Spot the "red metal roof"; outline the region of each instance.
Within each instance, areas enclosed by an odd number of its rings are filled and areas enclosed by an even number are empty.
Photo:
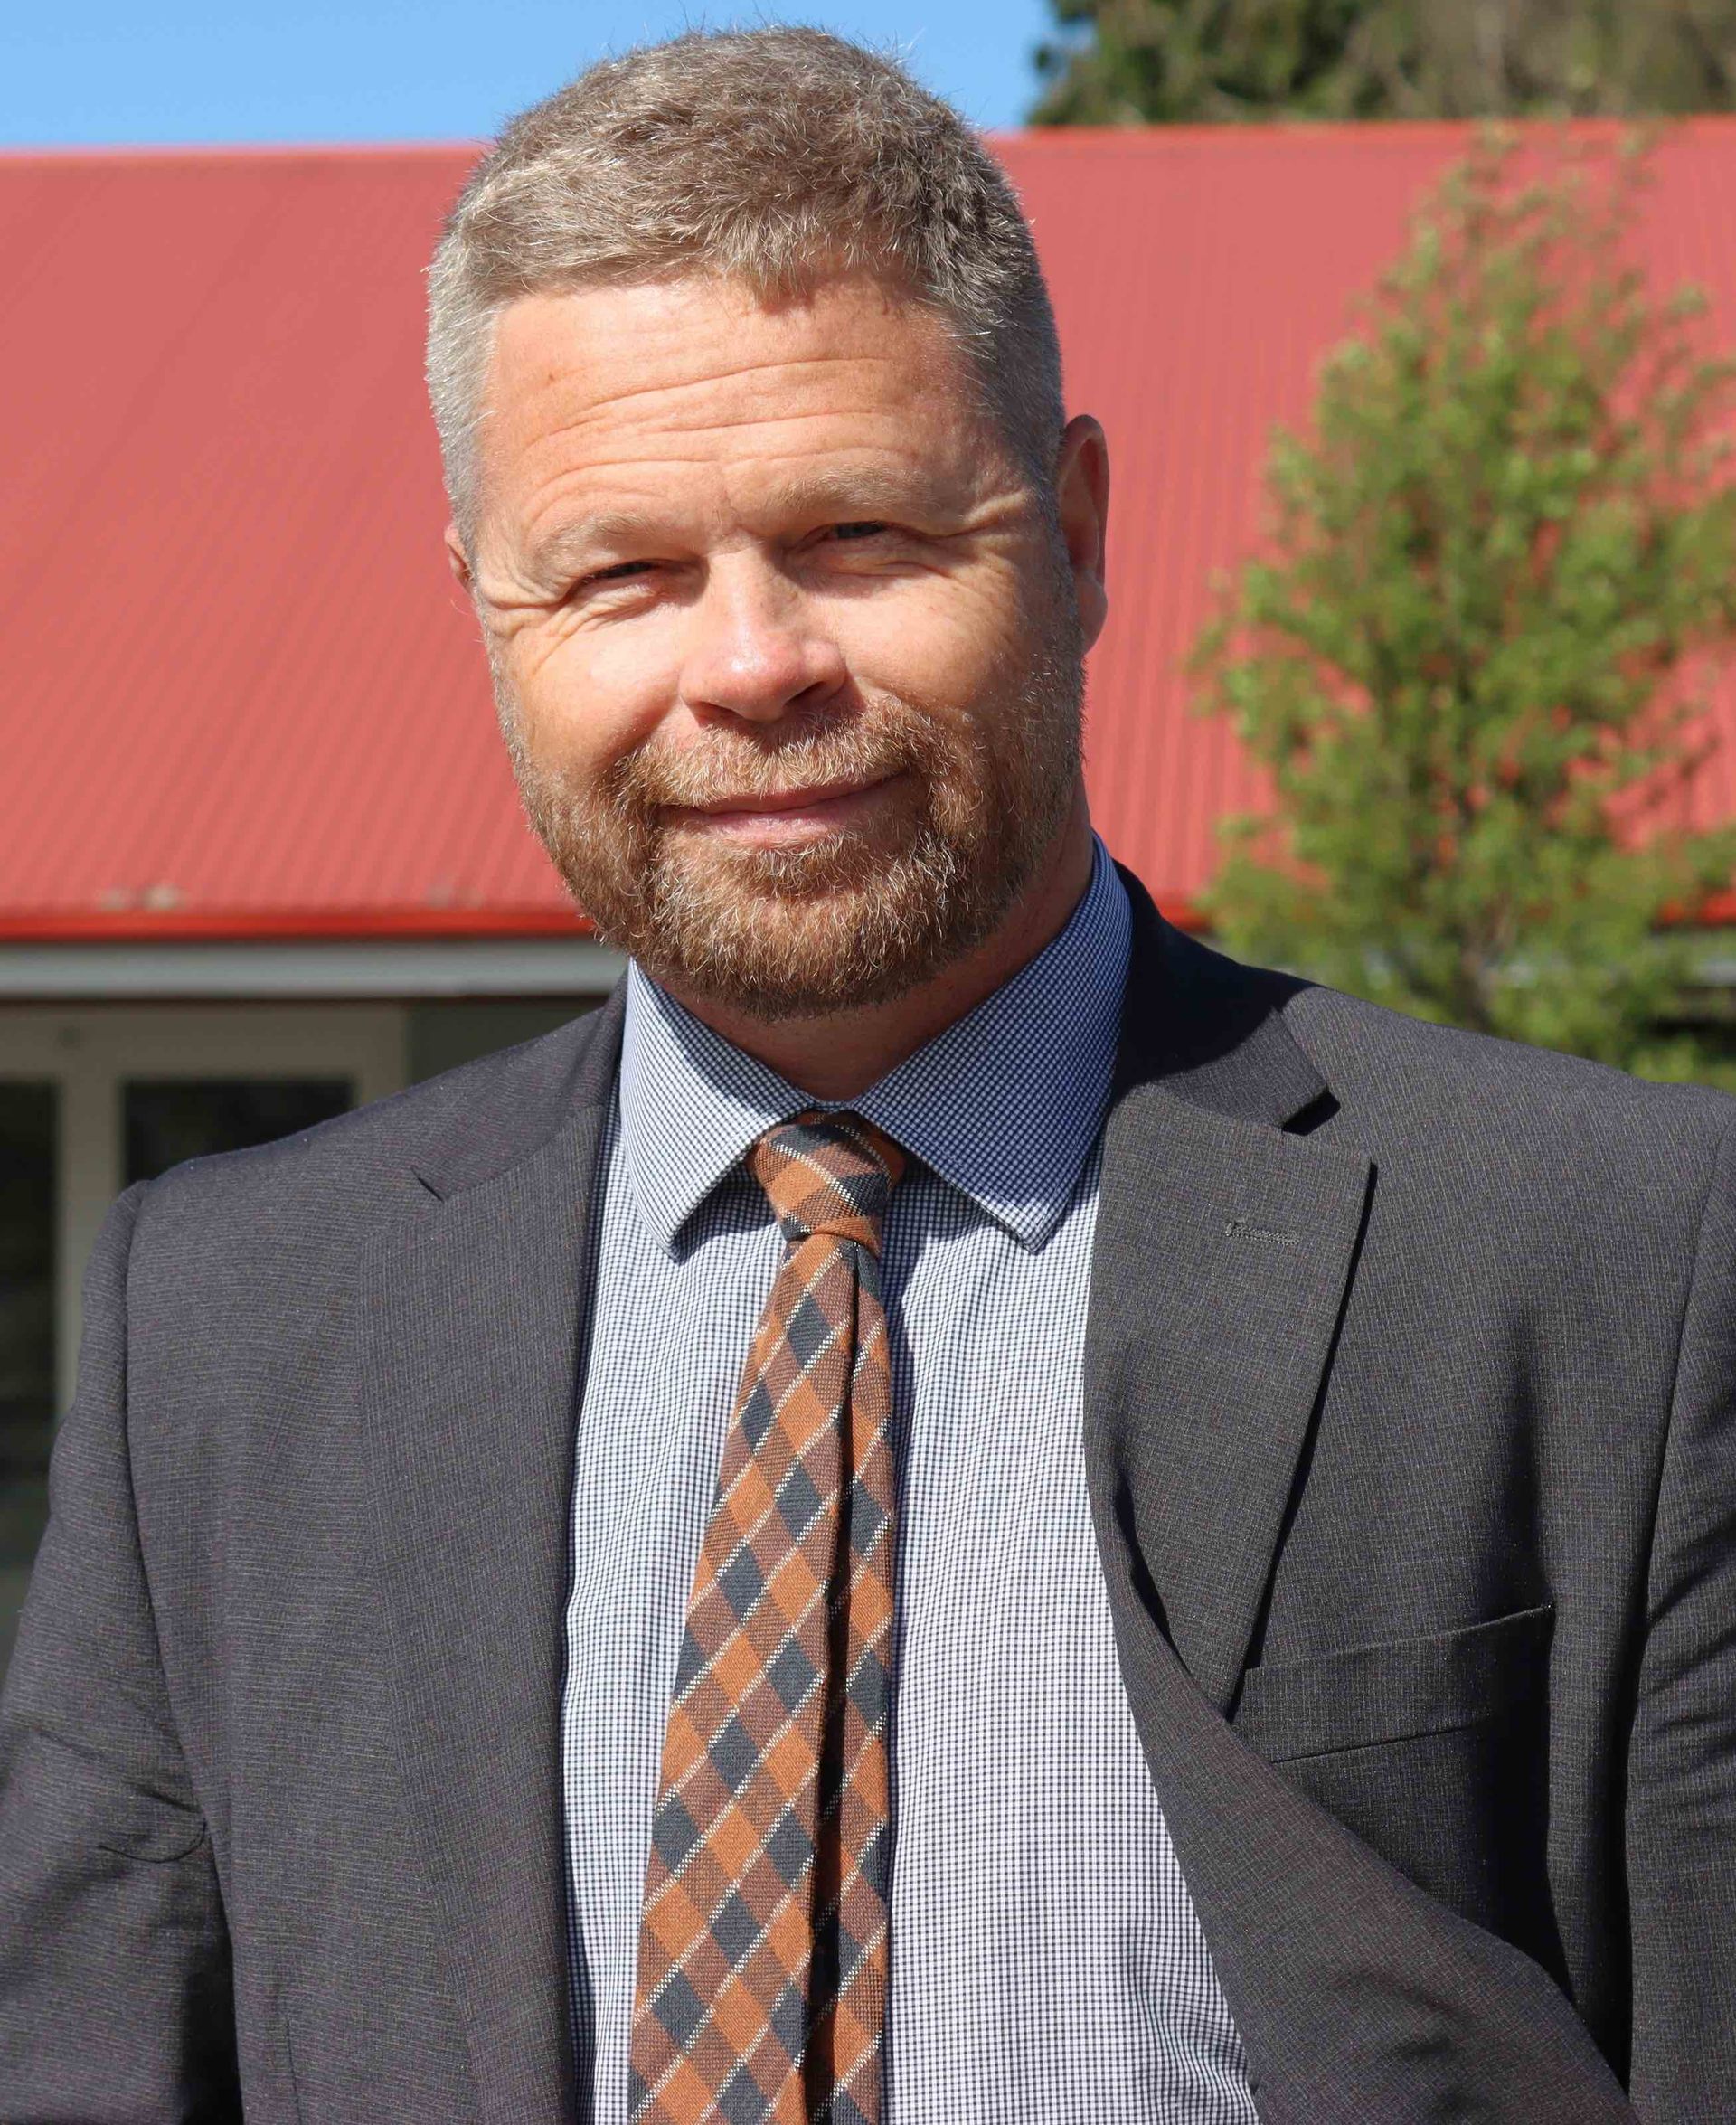
[[[527,932],[571,926],[558,883],[518,815],[468,611],[445,568],[438,460],[420,383],[423,271],[438,226],[474,148],[103,153],[0,157],[0,259],[12,320],[0,357],[0,937]],[[1417,194],[1466,144],[1456,125],[1026,133],[996,142],[1030,209],[1061,319],[1070,404],[1104,417],[1115,460],[1110,625],[1090,674],[1090,776],[1099,826],[1172,912],[1183,915],[1213,864],[1213,820],[1260,798],[1228,732],[1189,713],[1178,669],[1204,614],[1212,575],[1246,552],[1259,528],[1259,474],[1273,422],[1305,419],[1316,358],[1347,329],[1349,303],[1399,249]],[[1708,290],[1720,337],[1736,343],[1736,120],[1685,124],[1661,149],[1644,233],[1647,261],[1664,285],[1692,278]],[[1727,747],[1700,779],[1692,810],[1703,820],[1736,815],[1736,748]],[[1719,717],[1736,736],[1736,687]]]

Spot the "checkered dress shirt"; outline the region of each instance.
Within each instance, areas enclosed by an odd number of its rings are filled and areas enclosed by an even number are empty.
[[[1098,1167],[1131,927],[1126,895],[1099,843],[1090,889],[1060,937],[984,1003],[850,1103],[920,1160],[893,1195],[882,1268],[892,1346],[900,1518],[892,1755],[892,1980],[886,2033],[888,2125],[1254,2125],[1244,2057],[1165,1826],[1121,1683],[1084,1481],[1080,1372]],[[606,1146],[595,1303],[575,1460],[563,1748],[579,2079],[587,2125],[624,2125],[639,1918],[662,1742],[690,1591],[741,1364],[784,1250],[767,1202],[740,1161],[758,1134],[816,1102],[700,1024],[631,969],[619,1085]]]

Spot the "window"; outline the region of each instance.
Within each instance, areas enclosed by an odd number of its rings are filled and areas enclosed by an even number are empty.
[[[260,1145],[335,1117],[355,1104],[349,1079],[184,1078],[127,1081],[123,1096],[123,1165],[125,1185],[156,1176],[186,1159]]]

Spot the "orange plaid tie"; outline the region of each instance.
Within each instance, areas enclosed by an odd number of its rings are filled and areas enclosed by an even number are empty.
[[[760,1138],[748,1157],[781,1225],[788,1249],[745,1366],[697,1568],[667,1726],[646,1875],[630,2051],[629,2113],[636,2124],[876,2125],[881,2116],[882,2045],[889,1972],[890,1805],[888,1757],[895,1517],[888,1348],[878,1265],[884,1207],[905,1163],[897,1147],[855,1114],[808,1112]]]

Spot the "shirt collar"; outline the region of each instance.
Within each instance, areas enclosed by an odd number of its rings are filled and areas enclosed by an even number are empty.
[[[619,1081],[622,1142],[628,1175],[646,1228],[673,1254],[682,1226],[762,1131],[812,1106],[849,1106],[882,1129],[1034,1251],[1059,1224],[1100,1128],[1108,1102],[1130,942],[1128,898],[1099,839],[1089,887],[1061,933],[964,1018],[944,1029],[853,1101],[819,1102],[706,1026],[635,966],[629,967]]]

